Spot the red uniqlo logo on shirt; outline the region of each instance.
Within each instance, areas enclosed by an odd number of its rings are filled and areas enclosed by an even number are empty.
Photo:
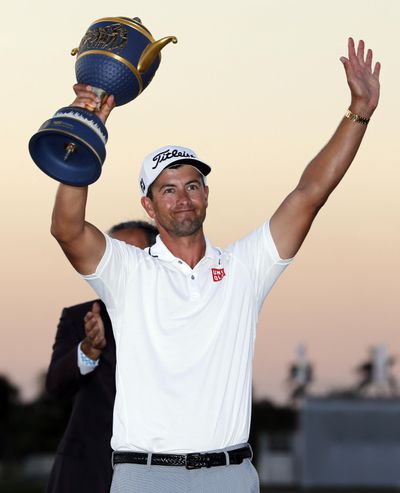
[[[221,281],[226,274],[223,268],[221,269],[212,268],[212,274],[213,280],[214,282],[218,282]]]

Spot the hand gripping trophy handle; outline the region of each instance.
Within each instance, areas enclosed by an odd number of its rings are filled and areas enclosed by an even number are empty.
[[[91,86],[102,102],[107,94],[114,94],[116,106],[120,106],[133,100],[149,85],[160,63],[162,48],[171,42],[176,43],[177,39],[171,36],[155,41],[147,28],[143,26],[139,18],[110,17],[97,20],[89,28],[82,39],[79,47],[72,50],[71,55],[77,55],[75,67],[77,81]],[[106,154],[105,146],[108,138],[106,127],[94,112],[96,108],[90,107],[83,108],[70,106],[59,109],[55,115],[43,124],[30,140],[29,149],[31,156],[40,169],[53,178],[65,184],[76,186],[85,186],[99,179]]]

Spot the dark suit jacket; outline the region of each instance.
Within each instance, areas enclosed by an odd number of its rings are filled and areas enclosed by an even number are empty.
[[[115,396],[115,342],[109,317],[104,305],[100,300],[102,318],[104,322],[107,345],[102,353],[98,367],[89,374],[82,376],[77,365],[77,346],[85,338],[83,318],[92,307],[93,301],[64,309],[59,323],[51,360],[46,381],[46,388],[51,395],[57,397],[74,396],[74,404],[68,425],[57,452],[46,493],[77,493],[82,492],[109,493],[112,477],[110,441],[112,432],[112,414]]]

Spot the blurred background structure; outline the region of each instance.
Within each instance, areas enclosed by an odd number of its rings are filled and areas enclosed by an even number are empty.
[[[289,385],[286,404],[279,404],[270,399],[254,401],[250,441],[254,450],[254,462],[258,470],[262,487],[268,492],[293,492],[311,490],[316,492],[349,490],[353,491],[383,491],[397,489],[400,482],[400,469],[397,464],[400,453],[400,401],[397,386],[392,383],[397,369],[383,346],[371,347],[367,361],[353,367],[353,381],[333,389],[323,395],[313,393],[311,379],[303,375],[310,375],[312,366],[303,343],[294,348],[295,363],[288,363]],[[41,390],[34,401],[25,403],[20,400],[17,387],[6,377],[0,376],[0,489],[1,493],[35,493],[43,490],[54,459],[55,450],[66,427],[71,407],[71,400],[56,400],[49,397],[44,390],[44,377],[40,377],[39,386]],[[281,385],[288,386],[287,378],[282,374]],[[368,383],[364,371],[358,371],[363,366],[368,368]]]

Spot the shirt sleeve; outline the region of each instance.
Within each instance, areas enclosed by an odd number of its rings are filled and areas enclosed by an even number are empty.
[[[78,351],[77,359],[79,370],[81,374],[81,375],[85,375],[93,371],[97,367],[99,363],[99,359],[94,360],[85,355],[81,348],[81,346],[82,342],[78,344],[77,353]]]
[[[125,290],[128,276],[134,271],[140,260],[140,255],[144,253],[142,250],[126,243],[112,238],[104,234],[106,241],[106,248],[103,256],[93,274],[82,276],[92,287],[104,303],[109,311],[115,310],[118,306],[119,300],[123,299],[122,294]]]
[[[229,246],[226,250],[229,252],[244,265],[252,279],[255,287],[258,302],[260,310],[265,298],[278,278],[288,265],[291,263],[292,259],[281,259],[270,231],[269,222],[267,222],[253,232]]]

